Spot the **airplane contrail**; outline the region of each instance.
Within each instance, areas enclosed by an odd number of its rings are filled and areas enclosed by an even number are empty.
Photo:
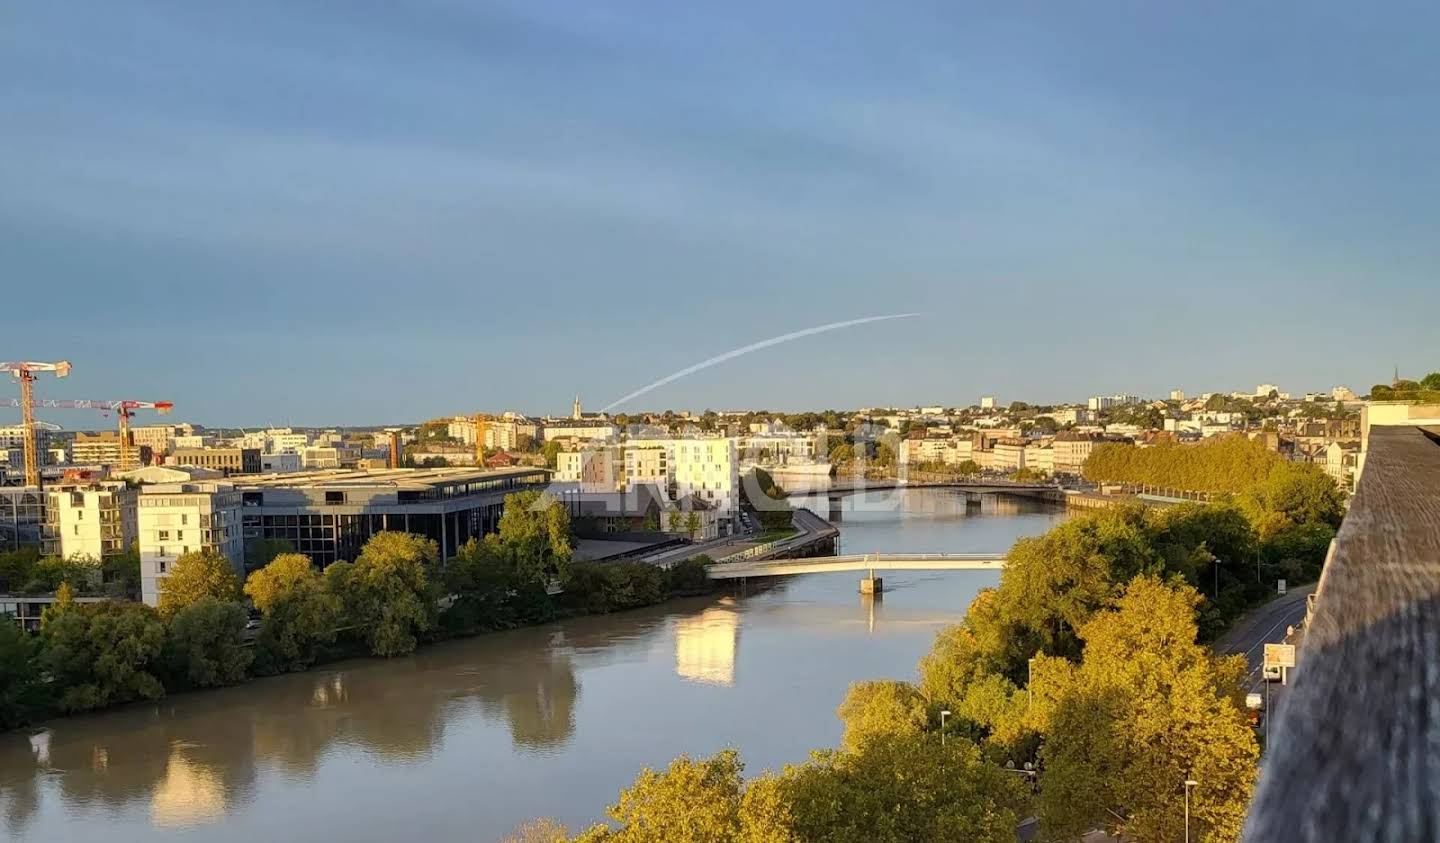
[[[902,313],[867,317],[826,324],[788,333],[741,347],[710,358],[675,372],[624,396],[604,407],[601,411],[607,413],[616,407],[653,390],[690,374],[749,353],[786,342],[821,333],[868,323],[919,316],[919,313]]]

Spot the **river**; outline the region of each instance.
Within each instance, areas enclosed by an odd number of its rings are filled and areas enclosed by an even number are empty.
[[[996,582],[993,571],[885,573],[887,593],[878,601],[859,597],[856,573],[807,575],[632,612],[580,619],[437,645],[400,660],[351,660],[312,671],[52,722],[44,731],[0,735],[0,822],[9,840],[197,841],[393,840],[494,841],[530,817],[553,816],[577,830],[595,821],[643,765],[661,766],[680,753],[703,755],[734,745],[751,773],[806,759],[809,749],[836,745],[842,732],[834,711],[852,680],[911,677],[938,629],[959,619],[978,590]],[[1017,537],[1041,533],[1064,515],[1048,505],[990,498],[978,509],[949,491],[913,491],[846,500],[840,523],[842,551],[1004,552]]]

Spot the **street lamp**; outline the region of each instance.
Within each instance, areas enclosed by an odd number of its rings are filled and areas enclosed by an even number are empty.
[[[1188,779],[1184,782],[1185,790],[1185,839],[1186,843],[1190,843],[1190,792],[1191,788],[1198,785],[1198,781],[1192,779]]]
[[[952,714],[949,710],[943,710],[940,712],[942,747],[944,747],[946,742],[946,733],[945,728],[946,722],[946,718]]]

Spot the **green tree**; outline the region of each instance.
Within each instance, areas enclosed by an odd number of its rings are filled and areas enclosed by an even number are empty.
[[[1241,704],[1245,664],[1241,657],[1218,657],[1196,642],[1195,608],[1201,597],[1187,585],[1168,585],[1155,577],[1136,577],[1113,608],[1097,614],[1080,630],[1085,646],[1083,662],[1069,675],[1067,688],[1044,688],[1044,694],[1056,699],[1041,758],[1044,771],[1038,808],[1045,834],[1065,839],[1101,825],[1130,839],[1173,840],[1182,836],[1184,780],[1201,781],[1191,794],[1192,827],[1197,840],[1235,840],[1238,836],[1253,784],[1258,749]]]
[[[143,604],[102,602],[78,605],[54,618],[43,630],[44,663],[59,694],[59,708],[68,712],[88,710],[138,699],[156,699],[163,695],[163,687],[156,675],[165,641],[165,627],[155,610]]]
[[[308,558],[299,554],[281,554],[262,569],[251,573],[243,589],[263,617],[256,645],[264,656],[265,672],[302,669],[314,662],[320,648],[334,641],[343,606],[341,597],[326,588],[324,579]]]
[[[511,560],[522,574],[540,581],[563,577],[572,555],[573,539],[568,511],[560,502],[538,491],[525,491],[506,496],[498,531],[501,552]]]
[[[7,593],[19,591],[31,581],[34,569],[40,560],[39,548],[28,546],[0,553],[0,593]]]
[[[1019,540],[1009,552],[996,595],[995,611],[1008,631],[1003,637],[1012,639],[1004,673],[1018,683],[1023,675],[1028,655],[1037,651],[1077,659],[1081,648],[1075,631],[1118,592],[1121,585],[1139,573],[1158,572],[1162,566],[1149,541],[1143,510],[1137,508],[1115,509],[1074,517],[1039,537]]]
[[[139,541],[131,543],[125,552],[105,558],[101,566],[102,580],[116,596],[125,597],[133,599],[138,598],[141,588]]]
[[[841,441],[829,449],[828,457],[829,461],[834,464],[848,464],[853,462],[855,458],[855,453],[853,447],[849,442]]]
[[[418,642],[418,635],[433,628],[436,614],[435,590],[430,580],[430,568],[435,564],[438,551],[435,542],[416,535],[394,532],[379,532],[368,540],[352,567],[336,577],[344,604],[354,612],[353,616],[373,654],[381,656],[394,656],[412,653]]]
[[[21,727],[35,721],[46,712],[52,701],[50,687],[45,681],[41,661],[39,640],[21,629],[9,615],[0,615],[0,731]]]
[[[238,602],[241,596],[240,583],[229,560],[223,556],[210,551],[199,551],[181,555],[171,567],[167,576],[161,580],[158,607],[161,617],[168,619],[184,607],[208,597],[224,602]]]
[[[700,533],[701,525],[700,518],[697,512],[692,510],[686,514],[685,521],[685,531],[690,539],[693,541],[697,539]]]
[[[222,602],[213,597],[206,596],[177,610],[169,620],[165,653],[173,686],[180,688],[205,688],[234,684],[244,680],[253,655],[249,649],[243,647],[241,637],[247,618],[244,608],[238,603]]]
[[[968,459],[962,461],[956,466],[956,470],[960,475],[967,476],[971,476],[980,474],[982,470],[978,463],[973,460]]]
[[[276,558],[284,554],[290,554],[295,552],[293,545],[286,539],[262,539],[251,539],[245,542],[245,566],[247,570],[255,570],[263,568]]]
[[[1337,528],[1344,514],[1343,497],[1334,480],[1314,465],[1283,463],[1274,468],[1263,481],[1252,486],[1240,497],[1240,503],[1263,539],[1285,529],[1308,523],[1317,523]]]
[[[740,811],[741,833],[737,840],[747,843],[800,843],[805,840],[831,843],[909,843],[913,841],[965,841],[969,843],[1012,843],[1025,800],[1018,777],[982,760],[976,745],[961,739],[950,739],[943,747],[933,735],[883,736],[867,741],[858,752],[819,752],[806,764],[789,766],[779,775],[767,775],[751,783],[744,793]]]
[[[101,569],[98,563],[92,558],[78,556],[67,558],[52,556],[39,559],[31,569],[31,581],[22,589],[29,593],[52,593],[63,583],[68,583],[75,591],[84,594],[97,592],[101,579]]]
[[[1391,386],[1384,384],[1377,384],[1371,387],[1369,396],[1371,400],[1381,401],[1394,399],[1395,395],[1395,391]]]
[[[923,733],[930,724],[926,700],[915,686],[903,681],[882,680],[852,683],[837,712],[845,727],[842,743],[847,750],[857,750],[866,742],[876,737],[896,735],[911,736]]]
[[[563,449],[560,443],[554,440],[549,440],[544,443],[541,450],[546,466],[552,469],[556,468],[558,460],[558,455]]]
[[[707,759],[693,760],[687,756],[678,757],[663,773],[646,768],[629,788],[622,791],[618,802],[607,810],[608,816],[618,824],[618,828],[595,826],[576,839],[587,843],[733,843],[740,832],[741,780],[742,765],[735,750],[725,750]]]
[[[1421,389],[1432,391],[1440,391],[1440,372],[1434,372],[1427,374],[1420,382]]]

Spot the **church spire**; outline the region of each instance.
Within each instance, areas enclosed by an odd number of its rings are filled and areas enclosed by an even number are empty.
[[[574,400],[572,411],[572,417],[574,420],[578,420],[582,418],[582,408],[580,395],[578,393]]]

